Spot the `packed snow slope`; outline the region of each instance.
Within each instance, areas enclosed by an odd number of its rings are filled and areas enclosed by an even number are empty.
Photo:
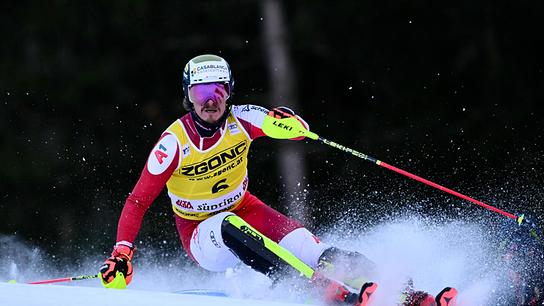
[[[103,260],[102,255],[86,257],[93,260],[80,262],[69,271],[60,271],[51,266],[43,254],[13,238],[4,236],[4,243],[0,252],[0,305],[120,305],[205,305],[275,305],[306,302],[315,295],[307,293],[307,281],[295,276],[273,286],[268,278],[244,266],[222,273],[209,273],[191,263],[180,264],[181,253],[157,260],[152,251],[141,247],[134,261],[135,269],[133,281],[127,290],[104,290],[97,279],[54,285],[25,285],[20,283],[38,280],[95,273]],[[497,292],[507,293],[511,290],[507,276],[509,267],[502,262],[495,233],[485,224],[455,220],[449,221],[411,217],[402,217],[360,230],[353,227],[353,223],[346,222],[321,233],[322,241],[345,249],[358,251],[365,254],[376,263],[379,272],[374,281],[379,284],[372,306],[395,306],[408,275],[412,278],[416,289],[436,294],[445,286],[453,286],[459,290],[459,305],[498,305]],[[207,297],[182,295],[174,292],[187,289],[208,289],[228,292],[230,297]],[[5,284],[10,279],[16,279],[19,284]]]
[[[39,285],[14,284],[0,283],[0,305],[5,306],[59,306],[68,305],[91,306],[101,305],[102,306],[116,306],[120,305],[143,306],[157,305],[166,306],[194,306],[199,305],[204,306],[208,305],[219,306],[298,306],[302,304],[286,303],[282,303],[270,301],[196,295],[136,290],[131,289],[123,290],[106,290],[102,288],[81,287],[77,286]]]

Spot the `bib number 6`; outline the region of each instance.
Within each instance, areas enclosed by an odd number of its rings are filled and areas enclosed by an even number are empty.
[[[222,190],[225,189],[226,189],[230,186],[227,184],[225,184],[226,180],[227,179],[222,179],[213,185],[213,186],[211,190],[213,194],[217,193]]]

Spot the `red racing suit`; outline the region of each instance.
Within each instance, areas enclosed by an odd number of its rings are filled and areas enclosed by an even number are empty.
[[[163,133],[151,152],[139,179],[127,198],[118,223],[117,244],[132,245],[140,229],[143,218],[146,212],[162,190],[167,184],[172,204],[177,227],[183,247],[191,257],[190,242],[193,231],[201,221],[222,211],[230,211],[238,215],[252,226],[271,239],[278,243],[285,235],[303,226],[298,222],[289,218],[266,205],[247,190],[248,181],[247,174],[247,151],[252,140],[265,136],[261,128],[263,120],[268,113],[266,108],[253,105],[231,106],[229,117],[211,137],[202,137],[198,134],[194,121],[189,113],[177,120]],[[236,176],[234,186],[227,184],[232,176]],[[208,183],[213,191],[201,187]]]

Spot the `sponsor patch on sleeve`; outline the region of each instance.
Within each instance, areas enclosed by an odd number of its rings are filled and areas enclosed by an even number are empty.
[[[174,158],[176,151],[177,146],[177,142],[175,136],[170,134],[167,134],[156,144],[151,153],[148,159],[147,165],[148,169],[151,174],[156,175],[163,173],[171,164]]]

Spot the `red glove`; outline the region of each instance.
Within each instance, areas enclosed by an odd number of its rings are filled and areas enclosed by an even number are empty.
[[[104,263],[100,268],[100,275],[103,281],[104,287],[111,283],[116,277],[119,271],[124,277],[127,286],[131,282],[133,273],[133,269],[131,261],[134,253],[134,248],[126,245],[121,244],[117,244],[114,249],[111,255]]]
[[[299,122],[301,122],[306,129],[309,130],[309,126],[300,116],[296,115],[294,111],[287,107],[283,106],[279,106],[269,111],[268,115],[275,118],[281,119],[295,116]],[[294,138],[291,140],[300,140],[304,139],[304,136],[299,136],[301,137]]]

